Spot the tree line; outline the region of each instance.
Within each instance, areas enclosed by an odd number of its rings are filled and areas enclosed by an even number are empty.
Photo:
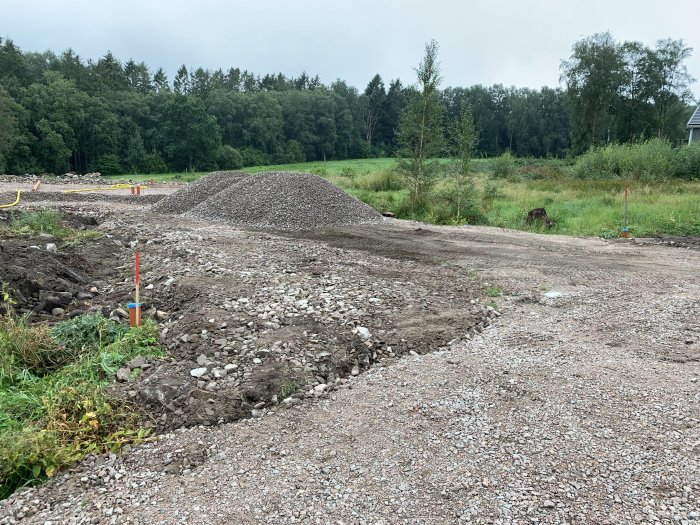
[[[421,98],[421,86],[403,85],[399,78],[387,82],[377,73],[362,92],[339,79],[327,85],[305,73],[295,78],[279,74],[258,75],[235,68],[213,71],[181,65],[171,83],[162,67],[152,71],[145,63],[132,60],[122,63],[109,52],[97,60],[84,60],[71,49],[61,54],[22,51],[10,39],[0,39],[0,172],[22,173],[99,171],[109,173],[231,169],[252,165],[396,155],[402,149],[400,124],[413,103]],[[689,87],[692,80],[684,64],[691,52],[681,41],[663,40],[652,49],[635,42],[618,43],[607,32],[577,42],[561,68],[564,88],[525,89],[500,85],[436,88],[430,97],[439,107],[439,124],[447,138],[462,124],[466,110],[474,126],[473,155],[494,156],[509,151],[518,156],[559,157],[579,153],[594,145],[660,136],[678,144],[685,136],[684,126],[692,99]],[[459,156],[459,140],[443,140],[431,154],[439,156]]]

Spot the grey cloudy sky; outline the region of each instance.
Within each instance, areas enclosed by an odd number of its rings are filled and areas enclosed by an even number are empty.
[[[502,84],[523,87],[558,86],[560,59],[568,57],[576,39],[609,29],[617,40],[638,40],[650,46],[662,38],[682,39],[696,51],[687,63],[691,75],[700,79],[700,1],[696,0],[559,0],[462,0],[356,0],[339,2],[315,0],[202,0],[196,1],[174,0],[0,0],[0,36],[12,38],[23,50],[60,52],[70,47],[84,58],[96,59],[110,49],[120,60],[142,60],[153,69],[163,66],[171,79],[179,64],[215,69],[233,66],[259,73],[279,72],[296,77],[302,70],[319,75],[325,84],[339,77],[362,90],[377,71],[386,81],[399,76],[404,83],[414,83],[414,69],[423,54],[424,44],[433,37],[439,42],[444,85]],[[700,83],[696,81],[692,87],[696,96],[700,96]]]

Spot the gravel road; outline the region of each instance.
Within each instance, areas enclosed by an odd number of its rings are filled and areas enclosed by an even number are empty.
[[[471,271],[504,294],[493,299],[503,313],[479,335],[441,352],[384,360],[356,378],[352,377],[329,397],[304,402],[270,415],[215,427],[196,427],[164,435],[156,442],[131,449],[123,455],[88,459],[44,486],[21,491],[0,505],[0,524],[30,523],[247,524],[257,523],[362,524],[544,523],[595,524],[644,523],[700,524],[700,252],[694,250],[520,233],[488,228],[441,228],[397,222],[388,225],[315,233],[313,242]]]

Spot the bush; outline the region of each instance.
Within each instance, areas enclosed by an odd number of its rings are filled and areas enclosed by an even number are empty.
[[[9,315],[4,315],[0,320],[0,384],[11,379],[14,374],[25,370],[35,375],[43,375],[72,361],[78,355],[73,350],[58,346],[52,338],[47,326],[29,327],[24,316],[19,318]]]
[[[248,147],[239,151],[242,157],[242,162],[244,167],[270,165],[270,157],[264,152],[253,148]]]
[[[462,181],[459,183],[453,182],[447,185],[439,192],[433,195],[432,200],[433,206],[431,212],[436,223],[441,224],[482,224],[487,222],[486,218],[481,210],[479,194],[473,184]]]
[[[118,155],[114,154],[106,154],[99,157],[96,163],[96,171],[98,171],[104,175],[117,175],[123,172],[122,166]]]
[[[674,176],[684,179],[700,179],[700,142],[694,142],[686,146],[679,148],[674,159]]]
[[[139,428],[141,416],[127,403],[109,398],[103,387],[105,380],[128,360],[138,356],[162,356],[158,345],[159,331],[155,323],[148,321],[142,326],[132,329],[98,315],[85,315],[60,323],[49,329],[44,325],[28,326],[23,318],[16,318],[10,313],[0,319],[0,466],[0,499],[9,495],[18,487],[34,483],[52,476],[60,468],[89,454],[117,451],[123,444],[141,442],[148,432]]]
[[[341,169],[341,170],[339,174],[341,177],[345,177],[351,180],[352,180],[356,177],[357,173],[353,168],[346,166]]]
[[[611,145],[601,148],[593,148],[578,158],[573,169],[574,176],[584,179],[598,179],[615,178],[634,179],[647,182],[666,180],[673,177],[684,178],[691,178],[700,176],[700,144],[675,148],[665,139],[653,139],[642,143]]]
[[[483,200],[489,203],[497,199],[503,198],[503,195],[498,185],[494,183],[487,183],[484,188],[483,196]]]
[[[284,150],[279,160],[279,162],[284,164],[289,163],[298,163],[305,162],[306,159],[304,151],[301,143],[295,140],[290,140],[285,143]]]
[[[55,324],[51,331],[51,335],[58,343],[66,348],[76,351],[93,349],[109,345],[122,338],[129,331],[129,327],[106,318],[100,313],[92,315],[83,315]]]
[[[168,171],[168,166],[158,152],[154,152],[145,155],[143,162],[143,171],[147,174],[164,173]]]
[[[515,163],[511,154],[508,150],[499,157],[492,159],[491,164],[493,177],[498,178],[506,178],[512,176],[515,170]]]
[[[218,168],[222,170],[235,170],[243,167],[243,159],[240,152],[236,149],[229,145],[222,145],[217,152],[217,158],[216,160]]]

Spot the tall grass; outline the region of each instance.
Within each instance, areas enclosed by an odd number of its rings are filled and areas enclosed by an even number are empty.
[[[673,178],[681,178],[685,179],[700,178],[700,144],[696,143],[678,148],[674,148],[668,141],[661,139],[653,139],[642,143],[628,144],[616,144],[601,148],[592,149],[578,158],[573,169],[574,177],[590,179],[603,179],[620,178],[633,179],[641,181],[661,181]]]

